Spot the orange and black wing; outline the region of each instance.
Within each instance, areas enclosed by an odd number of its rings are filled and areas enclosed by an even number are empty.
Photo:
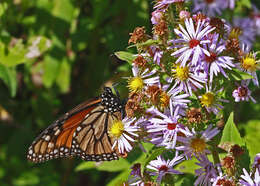
[[[121,115],[121,107],[119,99],[114,94],[113,96],[112,91],[103,93],[101,97],[90,101],[85,102],[76,107],[61,117],[41,133],[33,142],[29,149],[27,157],[31,162],[43,162],[55,158],[77,156],[87,161],[109,161],[118,159],[117,153],[112,149],[113,141],[108,134],[108,131],[114,119],[120,119]]]

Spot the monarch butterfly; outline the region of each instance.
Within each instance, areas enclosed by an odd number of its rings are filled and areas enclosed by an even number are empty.
[[[116,149],[112,149],[112,147],[114,140],[109,136],[108,131],[112,124],[113,120],[121,119],[122,115],[123,115],[124,105],[121,101],[118,95],[114,95],[110,87],[105,87],[103,92],[100,96],[89,101],[84,102],[62,116],[42,132],[33,142],[28,151],[27,158],[31,161],[37,163],[46,161],[54,158],[75,156],[87,161],[110,161],[119,159]]]

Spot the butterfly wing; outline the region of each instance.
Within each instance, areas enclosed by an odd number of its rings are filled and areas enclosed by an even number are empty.
[[[108,130],[113,122],[113,120],[118,120],[121,116],[121,112],[108,113],[110,112],[104,112],[102,106],[99,106],[93,110],[90,115],[88,115],[84,121],[78,126],[74,135],[75,137],[72,142],[73,151],[72,154],[79,156],[84,160],[89,161],[107,161],[114,160],[118,159],[117,153],[112,148],[114,141],[108,134]]]
[[[101,94],[101,98],[97,98],[83,103],[79,105],[67,113],[57,120],[40,134],[33,142],[29,149],[27,157],[31,162],[41,162],[56,158],[63,157],[78,156],[84,160],[91,161],[109,161],[118,159],[117,153],[112,148],[113,141],[108,134],[108,130],[115,119],[120,119],[122,107],[119,98],[112,94],[111,88]]]

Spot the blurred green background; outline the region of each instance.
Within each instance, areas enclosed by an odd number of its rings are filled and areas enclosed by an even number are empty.
[[[147,30],[151,30],[149,15],[151,11],[151,1],[145,0],[24,0],[7,0],[0,2],[0,120],[0,186],[6,186],[15,185],[19,186],[26,185],[46,185],[50,186],[61,185],[83,185],[87,186],[100,185],[105,185],[115,179],[119,172],[115,171],[110,172],[102,171],[91,168],[87,169],[74,169],[83,161],[76,159],[59,159],[40,164],[33,164],[27,161],[26,157],[27,149],[36,136],[59,116],[81,102],[97,95],[104,84],[110,85],[128,71],[128,64],[122,62],[112,55],[115,51],[126,50],[129,34],[137,26],[145,26]],[[260,119],[259,112],[259,105],[246,103],[239,105],[238,110],[242,113],[250,108],[250,113],[242,115],[238,119],[245,123],[250,122],[253,128],[241,129],[246,135],[246,130],[254,130]],[[258,96],[259,92],[254,92],[254,96]],[[253,138],[251,140],[259,140]]]
[[[76,172],[75,167],[83,161],[77,159],[67,160],[55,160],[40,164],[33,164],[27,161],[26,157],[27,149],[37,135],[59,116],[81,102],[98,95],[104,84],[110,85],[121,73],[127,70],[125,63],[118,60],[112,55],[115,51],[124,50],[128,46],[129,33],[137,26],[145,26],[149,29],[149,2],[144,0],[55,0],[9,0],[0,2],[0,79],[0,108],[1,112],[0,133],[0,186],[21,185],[46,185],[50,186],[61,185],[103,185],[113,179],[118,173],[99,171],[93,169],[85,171]],[[41,40],[38,46],[40,54],[32,58],[25,57],[36,40]]]

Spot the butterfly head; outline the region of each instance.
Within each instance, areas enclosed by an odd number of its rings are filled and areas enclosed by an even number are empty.
[[[105,111],[109,112],[113,112],[122,111],[122,104],[120,98],[118,96],[114,95],[111,89],[112,88],[106,87],[105,86],[104,91],[101,95],[101,104],[105,107]]]

